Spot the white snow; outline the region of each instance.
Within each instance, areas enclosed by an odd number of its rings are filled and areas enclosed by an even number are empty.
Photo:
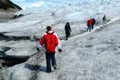
[[[26,15],[22,17],[5,23],[1,23],[0,26],[0,32],[8,32],[3,34],[10,36],[32,36],[30,37],[36,36],[40,38],[43,34],[47,25],[51,25],[53,26],[53,30],[57,33],[61,40],[62,48],[62,53],[57,52],[56,55],[57,62],[59,69],[49,74],[45,72],[46,66],[45,54],[42,55],[44,56],[40,56],[41,54],[40,53],[33,56],[27,61],[24,63],[13,66],[4,71],[4,76],[5,80],[119,80],[120,78],[120,59],[119,61],[120,53],[120,19],[120,8],[120,4],[119,0],[66,0],[62,1],[60,0],[38,0],[38,4],[40,2],[39,1],[43,2],[42,5],[37,8],[32,8],[26,9],[15,14],[24,14]],[[3,47],[8,46],[13,48],[5,53],[8,55],[22,56],[31,55],[37,51],[33,48],[37,45],[35,41],[25,40],[26,41],[23,40],[19,41],[12,41],[8,42],[4,41],[0,41],[0,47]],[[93,32],[86,32],[87,29],[86,22],[90,17],[94,17],[98,23],[92,31]],[[64,29],[65,24],[68,20],[69,21],[72,29],[71,37],[66,41],[65,39],[64,41],[65,36]],[[33,70],[29,67],[34,66],[34,63],[42,66],[39,70]],[[102,18],[105,14],[106,15],[108,20],[110,20],[108,23],[104,24],[102,22]],[[34,5],[35,3],[38,7],[37,1],[33,2]],[[21,0],[22,3],[26,0]],[[27,4],[29,3],[24,3]]]

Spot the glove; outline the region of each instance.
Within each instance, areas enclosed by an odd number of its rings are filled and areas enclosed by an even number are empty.
[[[36,47],[37,51],[41,51],[40,50],[37,46],[37,49]]]
[[[62,49],[58,49],[59,52],[62,52]]]

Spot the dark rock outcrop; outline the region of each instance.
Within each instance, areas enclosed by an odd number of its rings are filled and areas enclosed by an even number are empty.
[[[0,23],[6,22],[12,19],[16,18],[16,15],[14,13],[20,10],[22,10],[22,8],[15,4],[10,0],[0,0]],[[21,17],[22,16],[17,16],[17,17]]]
[[[12,2],[13,1],[7,0],[0,0],[0,9],[7,10],[14,9],[12,10],[17,11],[22,10],[22,8]]]

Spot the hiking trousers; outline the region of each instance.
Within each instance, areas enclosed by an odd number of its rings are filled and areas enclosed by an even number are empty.
[[[70,31],[65,31],[66,35],[66,41],[70,35]]]
[[[56,65],[55,52],[50,53],[52,52],[46,52],[46,62],[47,68],[47,72],[51,72],[52,71],[51,68],[51,64],[54,68],[54,65]]]
[[[87,31],[91,32],[92,28],[92,26],[88,26]]]

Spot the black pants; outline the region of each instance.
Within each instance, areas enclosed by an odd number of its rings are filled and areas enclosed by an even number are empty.
[[[70,35],[70,31],[65,31],[66,35],[66,41]]]
[[[53,67],[55,65],[56,65],[55,53],[53,52],[54,53],[46,52],[46,58],[47,70],[49,72],[51,72],[51,63]]]
[[[92,30],[94,27],[94,25],[92,25]]]

